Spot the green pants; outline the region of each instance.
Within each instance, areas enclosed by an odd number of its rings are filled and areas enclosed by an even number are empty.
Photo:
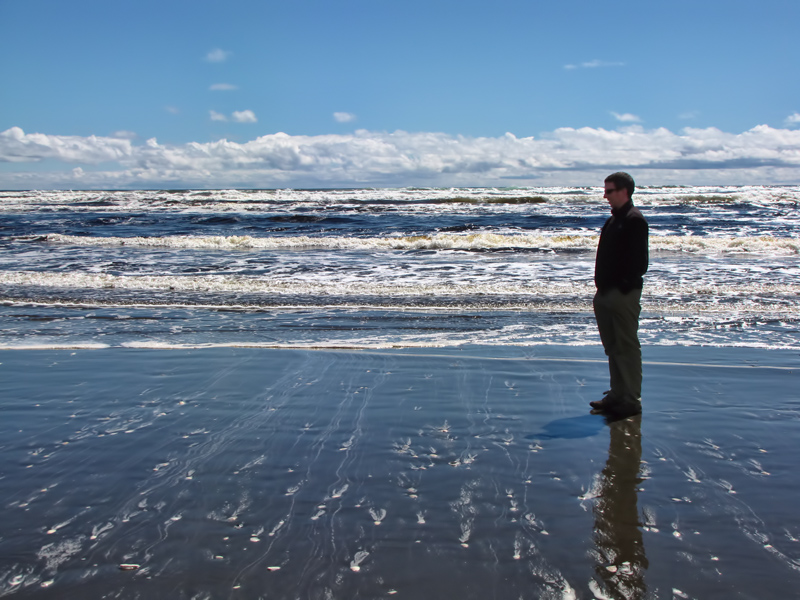
[[[595,295],[593,303],[595,315],[601,340],[609,362],[610,384],[611,393],[617,397],[637,400],[641,399],[642,371],[641,346],[638,337],[639,316],[641,308],[640,304],[642,289],[635,289],[625,294],[617,289],[613,288],[602,293],[598,291]]]

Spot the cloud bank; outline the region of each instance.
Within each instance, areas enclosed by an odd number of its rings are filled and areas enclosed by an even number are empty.
[[[252,187],[441,186],[594,185],[611,170],[630,170],[642,184],[765,184],[800,183],[800,129],[775,129],[763,124],[737,135],[713,128],[684,130],[678,134],[663,128],[647,129],[635,124],[614,131],[600,128],[560,128],[539,138],[519,138],[509,133],[500,137],[465,137],[440,133],[376,132],[361,130],[345,135],[292,136],[284,133],[268,134],[244,143],[221,141],[162,146],[154,138],[139,144],[129,137],[61,136],[25,132],[17,126],[0,133],[0,187],[5,189],[86,188],[205,188]],[[238,118],[247,121],[249,111],[241,111]]]

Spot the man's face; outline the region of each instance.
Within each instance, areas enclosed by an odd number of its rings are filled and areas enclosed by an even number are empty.
[[[625,205],[628,201],[628,197],[626,188],[616,188],[613,182],[605,182],[605,187],[604,196],[609,203],[612,209],[618,209]]]

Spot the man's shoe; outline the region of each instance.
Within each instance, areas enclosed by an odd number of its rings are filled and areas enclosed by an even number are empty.
[[[623,399],[613,405],[607,410],[616,417],[621,418],[625,418],[642,414],[642,405],[640,399]]]
[[[612,415],[618,418],[624,418],[641,414],[642,411],[641,400],[631,396],[619,397],[607,390],[603,399],[598,401],[593,401],[589,403],[595,414],[603,413]]]
[[[588,402],[593,409],[603,411],[611,409],[613,405],[617,404],[619,400],[617,397],[612,394],[610,390],[604,392],[604,398],[601,400]]]

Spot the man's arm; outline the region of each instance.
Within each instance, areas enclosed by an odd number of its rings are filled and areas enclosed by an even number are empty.
[[[630,250],[632,274],[636,276],[642,276],[647,272],[649,264],[649,227],[647,221],[642,218],[637,218],[632,220],[631,234],[631,246]]]
[[[625,232],[623,238],[624,244],[620,249],[624,252],[620,259],[619,282],[618,287],[624,293],[628,293],[633,289],[642,287],[642,276],[646,273],[649,263],[649,247],[648,243],[649,229],[647,222],[642,218],[632,218],[626,223]]]

